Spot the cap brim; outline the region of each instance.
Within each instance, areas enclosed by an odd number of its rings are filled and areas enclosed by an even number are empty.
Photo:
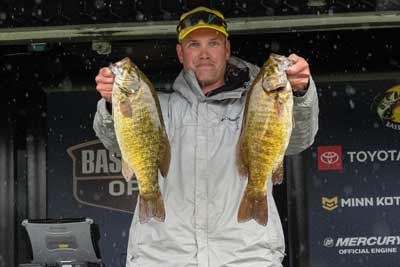
[[[205,28],[207,28],[215,30],[221,33],[226,37],[228,37],[228,33],[220,28],[220,26],[206,25],[198,25],[189,29],[182,34],[182,37],[180,34],[178,35],[179,41],[180,42],[189,34],[195,30]]]

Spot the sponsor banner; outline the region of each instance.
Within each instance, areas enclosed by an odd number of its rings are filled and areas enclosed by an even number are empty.
[[[381,93],[375,96],[375,100],[372,104],[372,109],[374,110],[381,120],[383,125],[388,128],[395,130],[400,130],[400,85],[396,85]]]
[[[71,92],[56,92],[48,94],[47,101],[48,105],[47,110],[48,141],[47,152],[48,218],[67,218],[88,217],[93,219],[100,232],[99,244],[101,256],[105,266],[124,266],[130,226],[137,196],[137,186],[134,180],[128,183],[121,177],[121,166],[120,155],[110,153],[96,138],[93,128],[93,120],[99,95],[95,91],[85,92],[69,91]]]
[[[318,149],[318,169],[321,170],[341,170],[342,168],[342,148],[339,144],[335,146],[319,146]]]
[[[126,182],[121,173],[121,162],[120,155],[115,154],[108,151],[98,139],[73,146],[66,150],[72,159],[73,163],[73,190],[75,199],[81,203],[87,205],[131,213],[133,213],[135,207],[138,194],[138,187],[136,179]]]
[[[398,254],[400,247],[400,236],[353,236],[349,237],[336,237],[338,238],[326,237],[322,243],[325,248],[333,250],[335,254],[342,255],[379,254]]]
[[[311,151],[308,176],[309,242],[311,267],[337,267],[374,267],[378,266],[398,267],[400,260],[400,217],[398,213],[400,205],[400,184],[398,174],[400,170],[400,140],[399,136],[400,124],[400,85],[393,81],[344,82],[320,85],[320,129]]]
[[[389,196],[381,197],[383,196],[363,197],[357,197],[343,198],[342,196],[340,199],[337,195],[333,197],[322,197],[321,200],[322,205],[321,205],[324,210],[331,211],[335,210],[339,208],[356,208],[379,207],[400,207],[400,196]]]
[[[350,163],[373,163],[378,162],[382,163],[399,162],[400,160],[400,150],[396,149],[378,150],[369,150],[347,151],[345,147],[343,149],[342,145],[337,145],[333,146],[318,146],[317,149],[318,152],[317,155],[318,170],[343,170],[343,161]]]

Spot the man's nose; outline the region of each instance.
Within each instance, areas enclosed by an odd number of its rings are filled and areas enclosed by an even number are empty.
[[[202,46],[201,49],[200,54],[200,58],[203,59],[208,59],[210,56],[208,48],[206,46]]]

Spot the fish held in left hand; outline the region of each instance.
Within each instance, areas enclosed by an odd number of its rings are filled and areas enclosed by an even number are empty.
[[[293,93],[285,71],[293,63],[289,58],[275,54],[271,54],[269,58],[265,63],[257,76],[253,82],[247,97],[241,133],[237,148],[237,164],[240,175],[248,178],[248,183],[240,204],[238,212],[238,222],[241,223],[253,219],[260,225],[267,225],[268,219],[268,210],[266,182],[269,177],[272,177],[274,184],[281,182],[283,178],[283,161],[285,152],[289,142],[293,126]]]
[[[170,161],[170,146],[166,132],[159,102],[156,91],[149,80],[129,58],[125,58],[110,66],[111,69],[115,75],[115,81],[113,86],[112,101],[114,124],[117,140],[121,151],[122,161],[122,174],[128,182],[135,174],[139,187],[139,219],[140,223],[146,223],[152,218],[162,222],[165,220],[165,209],[163,199],[158,182],[158,169],[163,177],[167,177]]]

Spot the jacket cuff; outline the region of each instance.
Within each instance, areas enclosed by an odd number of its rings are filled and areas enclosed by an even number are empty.
[[[302,96],[302,94],[295,94],[294,100],[294,104],[299,107],[310,106],[317,93],[316,86],[314,82],[312,77],[310,75],[310,78],[309,85],[307,89]]]
[[[98,101],[97,108],[97,110],[100,115],[102,119],[102,123],[107,124],[113,124],[113,119],[112,115],[108,109],[107,106],[107,102],[102,97],[102,99]]]

